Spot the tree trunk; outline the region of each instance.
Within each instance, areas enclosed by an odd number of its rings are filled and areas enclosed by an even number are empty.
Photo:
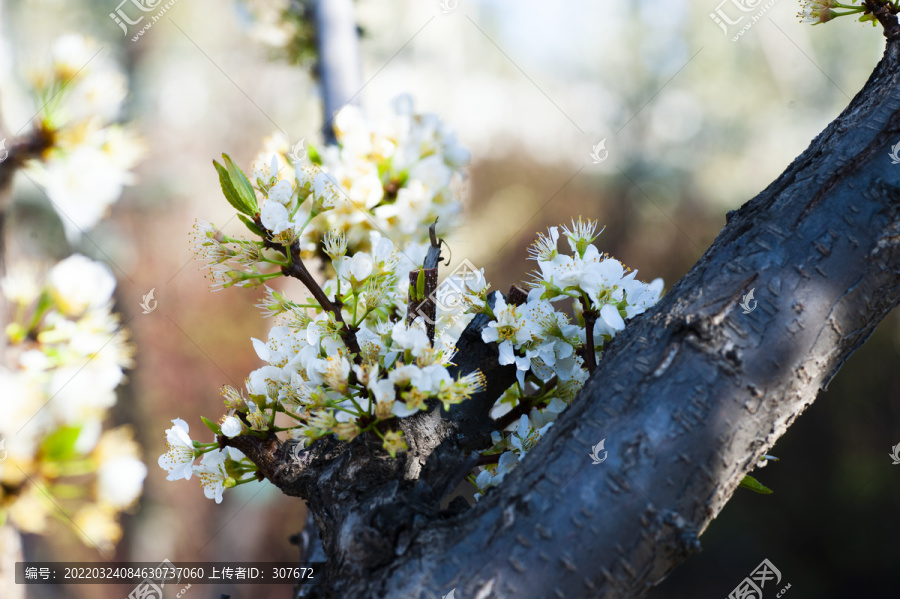
[[[361,90],[359,83],[360,79],[359,48],[356,22],[354,17],[353,0],[315,0],[315,16],[318,45],[318,70],[323,98],[324,125],[323,136],[327,145],[335,143],[333,128],[333,117],[347,104],[353,101]]]
[[[326,437],[303,452],[301,464],[291,463],[289,445],[242,436],[230,441],[259,463],[261,472],[286,493],[305,498],[319,527],[328,564],[327,581],[307,590],[314,597],[442,597],[455,588],[455,599],[596,598],[640,597],[690,554],[700,549],[699,537],[761,455],[768,450],[900,299],[900,170],[888,157],[892,144],[900,140],[900,42],[891,40],[871,78],[847,108],[774,183],[736,212],[729,212],[725,228],[700,260],[653,309],[635,319],[611,343],[582,393],[514,472],[471,509],[457,501],[442,512],[438,504],[472,466],[471,450],[484,446],[488,409],[514,373],[496,363],[496,348],[480,342],[481,318],[472,322],[460,342],[459,371],[484,370],[489,389],[446,414],[438,408],[401,421],[412,449],[394,461],[373,441],[362,437],[349,444]],[[588,456],[592,446],[605,438],[609,459],[596,466]],[[757,307],[747,314],[737,304],[754,289]]]

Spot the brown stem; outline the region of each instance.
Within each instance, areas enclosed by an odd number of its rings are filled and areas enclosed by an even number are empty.
[[[896,12],[889,3],[882,0],[863,0],[868,12],[875,16],[884,29],[884,34],[887,39],[895,39],[900,37],[900,24],[897,19]]]
[[[433,344],[435,335],[435,328],[437,315],[436,294],[438,283],[438,268],[427,268],[409,271],[409,282],[410,286],[407,313],[407,326],[411,325],[419,316],[424,320],[429,341]],[[418,297],[417,283],[420,272],[423,273],[423,297]]]
[[[501,454],[497,454],[485,455],[480,456],[476,462],[476,466],[483,466],[491,464],[498,464]]]
[[[597,365],[593,338],[594,334],[594,325],[597,318],[597,313],[592,310],[586,310],[583,314],[585,322],[586,339],[584,357],[588,370],[592,374],[595,370]]]
[[[33,132],[23,137],[14,138],[10,136],[0,115],[0,138],[7,140],[9,147],[6,149],[8,153],[0,165],[0,276],[5,272],[5,242],[6,214],[12,203],[12,185],[15,172],[26,164],[28,160],[38,158],[49,148],[53,147],[53,132],[38,126]]]
[[[333,312],[336,318],[339,322],[343,322],[343,318],[341,312],[333,304],[309,272],[303,263],[300,257],[300,250],[298,242],[294,242],[290,248],[291,265],[282,267],[282,271],[286,276],[290,276],[298,279],[304,284],[324,310]]]
[[[429,341],[434,344],[437,309],[438,267],[441,260],[440,250],[441,242],[436,236],[436,230],[437,218],[429,228],[430,246],[424,262],[423,268],[409,272],[409,296],[407,308],[407,326],[412,324],[420,315],[424,320]],[[424,284],[422,297],[418,296],[417,284],[420,271],[423,273]]]
[[[346,323],[343,319],[340,302],[335,303],[330,300],[305,266],[301,260],[299,243],[295,241],[290,247],[291,264],[281,268],[284,275],[296,278],[304,284],[322,308],[322,309],[333,313],[336,320],[342,324],[344,331],[342,335],[344,341],[351,353],[355,355],[354,361],[358,364],[362,361],[359,345],[355,336],[356,328]]]
[[[511,410],[493,421],[497,430],[503,430],[508,426],[516,421],[523,415],[527,414],[531,409],[538,404],[531,401],[534,396],[528,396],[521,398],[520,403]],[[551,379],[544,383],[543,387],[537,394],[542,395],[557,385],[558,381],[558,377],[554,376]]]
[[[528,292],[517,285],[512,285],[507,295],[507,303],[513,305],[523,305],[527,300]]]
[[[527,398],[522,398],[522,401],[508,412],[498,418],[494,422],[497,430],[502,431],[510,425],[519,420],[522,416],[527,414],[530,410],[532,406],[527,402]]]
[[[436,235],[436,227],[438,220],[437,216],[434,222],[429,227],[430,246],[425,259],[424,268],[428,269],[437,268],[441,260],[440,250],[443,239],[438,239]]]

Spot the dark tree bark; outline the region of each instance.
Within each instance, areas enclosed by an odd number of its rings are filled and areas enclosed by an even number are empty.
[[[288,494],[305,498],[319,528],[328,566],[328,581],[306,590],[314,597],[441,597],[456,588],[455,598],[638,598],[699,547],[698,538],[757,460],[783,433],[900,299],[900,166],[892,166],[888,150],[900,137],[900,41],[889,40],[881,63],[848,107],[771,186],[728,217],[726,226],[701,259],[652,310],[634,319],[608,348],[582,393],[517,469],[473,508],[456,501],[443,512],[438,504],[473,465],[472,450],[484,447],[490,406],[515,375],[496,363],[496,347],[480,342],[481,318],[472,322],[460,342],[459,373],[481,368],[488,377],[488,389],[446,414],[438,408],[402,421],[411,449],[394,461],[371,439],[359,438],[348,444],[325,438],[304,451],[301,464],[291,463],[287,444],[241,437],[225,442],[238,446],[260,465],[262,474]],[[587,455],[604,438],[609,459],[595,466]],[[759,307],[745,315],[737,303],[753,288]]]

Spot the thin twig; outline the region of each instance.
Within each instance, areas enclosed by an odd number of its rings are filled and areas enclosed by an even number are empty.
[[[409,276],[409,296],[407,308],[407,326],[411,325],[418,317],[422,317],[425,323],[427,336],[430,342],[434,344],[437,309],[438,266],[441,261],[441,244],[443,240],[437,238],[436,233],[437,217],[429,228],[430,245],[422,269],[410,271]],[[423,279],[423,288],[421,298],[418,289],[418,281],[420,274]]]
[[[501,454],[497,454],[485,455],[479,456],[475,466],[483,466],[493,464],[498,464]]]
[[[585,323],[586,339],[584,356],[589,373],[593,373],[596,368],[596,357],[594,343],[594,325],[598,315],[592,310],[588,310],[583,313]]]
[[[523,415],[527,414],[530,410],[538,405],[538,402],[533,402],[534,397],[543,395],[556,386],[558,382],[558,377],[554,376],[544,383],[542,387],[535,395],[522,397],[519,404],[510,411],[496,419],[494,422],[496,429],[501,431],[517,420]]]
[[[344,321],[341,310],[341,303],[336,299],[333,303],[327,296],[303,263],[300,254],[300,245],[296,241],[290,245],[290,255],[291,261],[290,265],[282,267],[283,274],[300,280],[323,309],[334,314],[335,320],[343,325],[342,337],[350,352],[355,355],[354,360],[357,364],[361,363],[362,358],[356,335],[357,329]]]
[[[519,420],[522,416],[527,414],[530,410],[532,406],[527,401],[520,401],[520,403],[514,407],[508,412],[498,418],[494,421],[496,430],[501,431],[505,430],[510,425]],[[521,399],[525,400],[526,398]]]

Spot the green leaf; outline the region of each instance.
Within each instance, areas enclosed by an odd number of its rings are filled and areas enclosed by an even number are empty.
[[[740,487],[743,487],[760,494],[773,494],[772,490],[762,484],[752,476],[746,475],[739,484]]]
[[[64,461],[76,457],[75,444],[81,432],[81,427],[62,427],[45,438],[41,448],[41,452],[48,461]]]
[[[308,143],[307,146],[307,153],[308,157],[312,163],[320,165],[322,164],[322,160],[320,155],[317,151],[312,145]]]
[[[244,214],[254,215],[258,210],[255,191],[251,183],[242,171],[231,159],[227,154],[222,154],[233,185],[236,190],[245,204],[253,210]]]
[[[255,216],[255,212],[251,211],[250,207],[245,203],[240,195],[237,191],[232,182],[231,177],[226,168],[214,160],[213,163],[218,173],[220,183],[223,193],[229,204],[239,212],[246,214],[250,216]]]
[[[240,214],[238,214],[238,217],[252,233],[264,238],[266,237],[265,232],[261,228],[257,226],[255,222]]]
[[[418,272],[416,284],[416,300],[419,301],[423,300],[425,295],[424,293],[425,283],[425,274],[424,269],[420,269]]]
[[[202,416],[201,415],[201,419],[206,426],[213,432],[217,435],[221,435],[221,428],[217,424]]]

